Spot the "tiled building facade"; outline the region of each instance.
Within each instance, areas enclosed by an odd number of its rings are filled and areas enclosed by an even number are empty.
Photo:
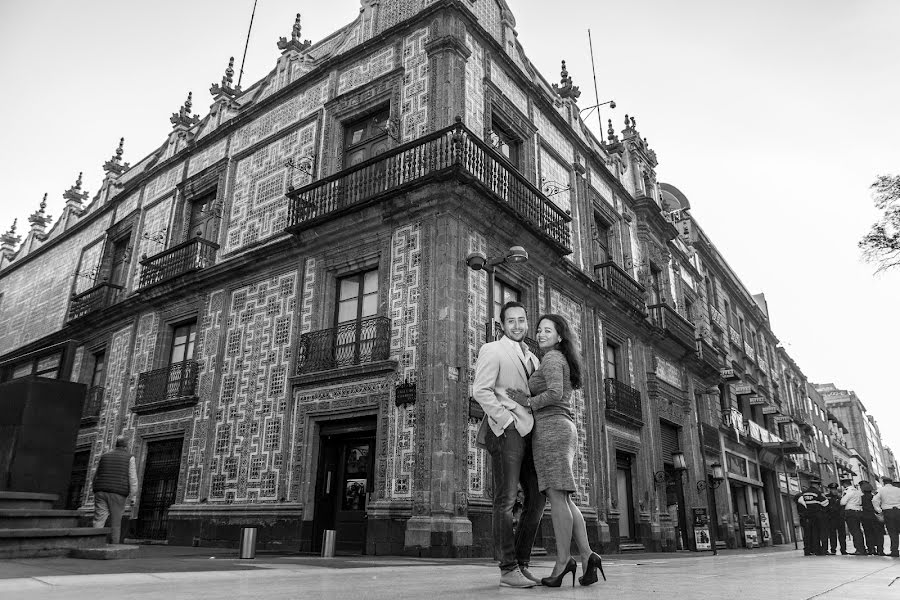
[[[689,213],[690,202],[675,186],[656,182],[657,158],[630,117],[601,144],[579,119],[578,92],[566,74],[552,87],[535,70],[515,38],[515,19],[504,1],[364,0],[358,19],[316,45],[300,39],[299,18],[271,75],[244,91],[233,86],[231,68],[211,89],[213,104],[203,118],[193,115],[193,96],[171,117],[172,131],[159,149],[133,166],[122,163],[122,145],[107,163],[103,187],[89,204],[78,183],[66,192],[66,210],[51,229],[43,204],[21,244],[13,229],[0,240],[0,377],[4,380],[32,375],[63,378],[86,385],[85,414],[79,434],[70,505],[91,509],[90,478],[99,456],[124,432],[138,460],[142,486],[133,518],[133,535],[201,545],[235,544],[241,526],[259,527],[261,544],[316,551],[324,529],[335,529],[344,550],[382,554],[490,555],[490,472],[484,452],[473,443],[481,412],[470,399],[475,359],[500,301],[517,297],[533,316],[549,311],[566,315],[581,346],[588,377],[576,395],[576,497],[589,523],[590,536],[607,551],[631,547],[668,550],[693,545],[691,508],[710,507],[720,540],[730,546],[752,543],[751,529],[766,543],[791,540],[796,516],[789,497],[836,458],[830,449],[828,413],[771,330],[764,297],[749,293]],[[472,252],[501,260],[512,245],[528,249],[525,264],[498,263],[491,274],[466,266]],[[548,516],[537,543],[553,547]]]

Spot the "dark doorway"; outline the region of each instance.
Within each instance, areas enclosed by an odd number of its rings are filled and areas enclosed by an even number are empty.
[[[136,537],[144,539],[166,539],[167,529],[167,515],[169,507],[174,503],[180,467],[183,438],[172,438],[148,443],[143,480],[140,490],[140,500],[135,531]]]
[[[73,510],[78,509],[83,502],[88,470],[90,454],[90,449],[78,450],[74,453],[70,481],[66,501],[66,509]]]
[[[322,427],[319,465],[317,473],[313,545],[316,552],[321,550],[323,531],[330,529],[337,530],[335,551],[350,554],[364,554],[366,539],[366,506],[374,481],[375,419],[368,419],[343,425]]]
[[[632,471],[633,455],[620,452],[616,452],[616,461],[617,506],[620,513],[619,522],[619,534],[621,541],[633,541],[636,536],[633,491]]]

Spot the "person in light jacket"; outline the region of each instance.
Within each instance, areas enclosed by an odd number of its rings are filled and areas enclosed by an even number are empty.
[[[861,528],[862,518],[862,495],[858,488],[852,484],[852,480],[848,479],[844,479],[840,482],[844,489],[840,502],[844,509],[845,523],[853,541],[854,549],[853,555],[862,556],[867,555],[866,549]]]
[[[895,558],[900,557],[900,548],[898,548],[898,539],[900,532],[900,487],[896,487],[890,477],[884,477],[883,480],[884,485],[873,498],[872,502],[876,512],[881,513],[884,517],[884,523],[887,530],[890,541],[890,556]]]

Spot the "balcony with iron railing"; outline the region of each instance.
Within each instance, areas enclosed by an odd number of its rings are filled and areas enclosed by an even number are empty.
[[[703,339],[696,339],[696,351],[698,359],[703,367],[712,374],[717,374],[725,366],[721,356],[721,353],[710,344]]]
[[[733,327],[729,327],[730,341],[732,345],[736,346],[738,348],[743,349],[743,341],[741,335],[739,331]]]
[[[163,251],[150,257],[145,257],[140,261],[141,269],[139,289],[143,289],[193,272],[213,265],[215,260],[215,254],[219,246],[213,242],[204,239],[198,236]]]
[[[696,345],[694,324],[689,321],[676,312],[672,307],[667,304],[663,303],[654,305],[648,307],[651,322],[657,327],[666,331],[669,336],[677,341],[687,349],[695,350]]]
[[[642,404],[640,392],[624,383],[615,379],[607,378],[604,382],[604,387],[606,403],[606,414],[607,418],[638,427],[643,426]]]
[[[386,361],[390,358],[391,320],[385,317],[371,317],[363,320],[341,324],[333,328],[301,334],[298,346],[296,376]]]
[[[709,306],[710,322],[721,331],[726,332],[728,328],[727,320],[724,314],[719,310],[715,307],[710,304]]]
[[[70,322],[108,307],[116,303],[120,298],[124,289],[124,286],[113,284],[107,282],[103,282],[78,294],[74,294],[70,301],[68,316],[66,321]]]
[[[174,363],[162,368],[139,374],[138,378],[135,402],[132,410],[137,413],[155,412],[193,405],[198,401],[197,389],[199,370],[199,362],[192,360],[187,360],[182,362]]]
[[[398,193],[453,174],[479,188],[500,206],[521,220],[523,224],[564,254],[571,253],[570,215],[558,207],[504,158],[457,119],[457,123],[385,152],[359,164],[289,192],[288,219],[286,230],[291,233],[298,233],[322,221],[334,218]]]
[[[629,274],[612,261],[594,266],[594,275],[600,286],[622,301],[628,306],[642,314],[646,314],[646,307],[644,297],[644,287],[632,278]]]
[[[87,390],[83,406],[81,421],[82,426],[94,425],[98,422],[105,390],[103,386],[94,386]]]

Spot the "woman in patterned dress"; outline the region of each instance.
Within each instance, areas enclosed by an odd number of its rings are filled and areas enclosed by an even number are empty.
[[[539,317],[536,337],[543,354],[540,366],[529,379],[529,394],[522,390],[507,390],[507,396],[533,411],[535,421],[532,437],[533,456],[539,483],[539,489],[549,497],[551,504],[551,516],[557,547],[556,562],[551,576],[542,579],[542,585],[558,587],[569,572],[573,574],[573,586],[577,564],[570,554],[573,534],[579,551],[584,573],[579,582],[583,585],[589,585],[597,581],[597,569],[603,574],[600,556],[591,551],[583,515],[570,496],[576,489],[574,473],[574,462],[577,443],[572,390],[581,388],[581,368],[580,361],[566,318],[555,314],[549,314]]]

